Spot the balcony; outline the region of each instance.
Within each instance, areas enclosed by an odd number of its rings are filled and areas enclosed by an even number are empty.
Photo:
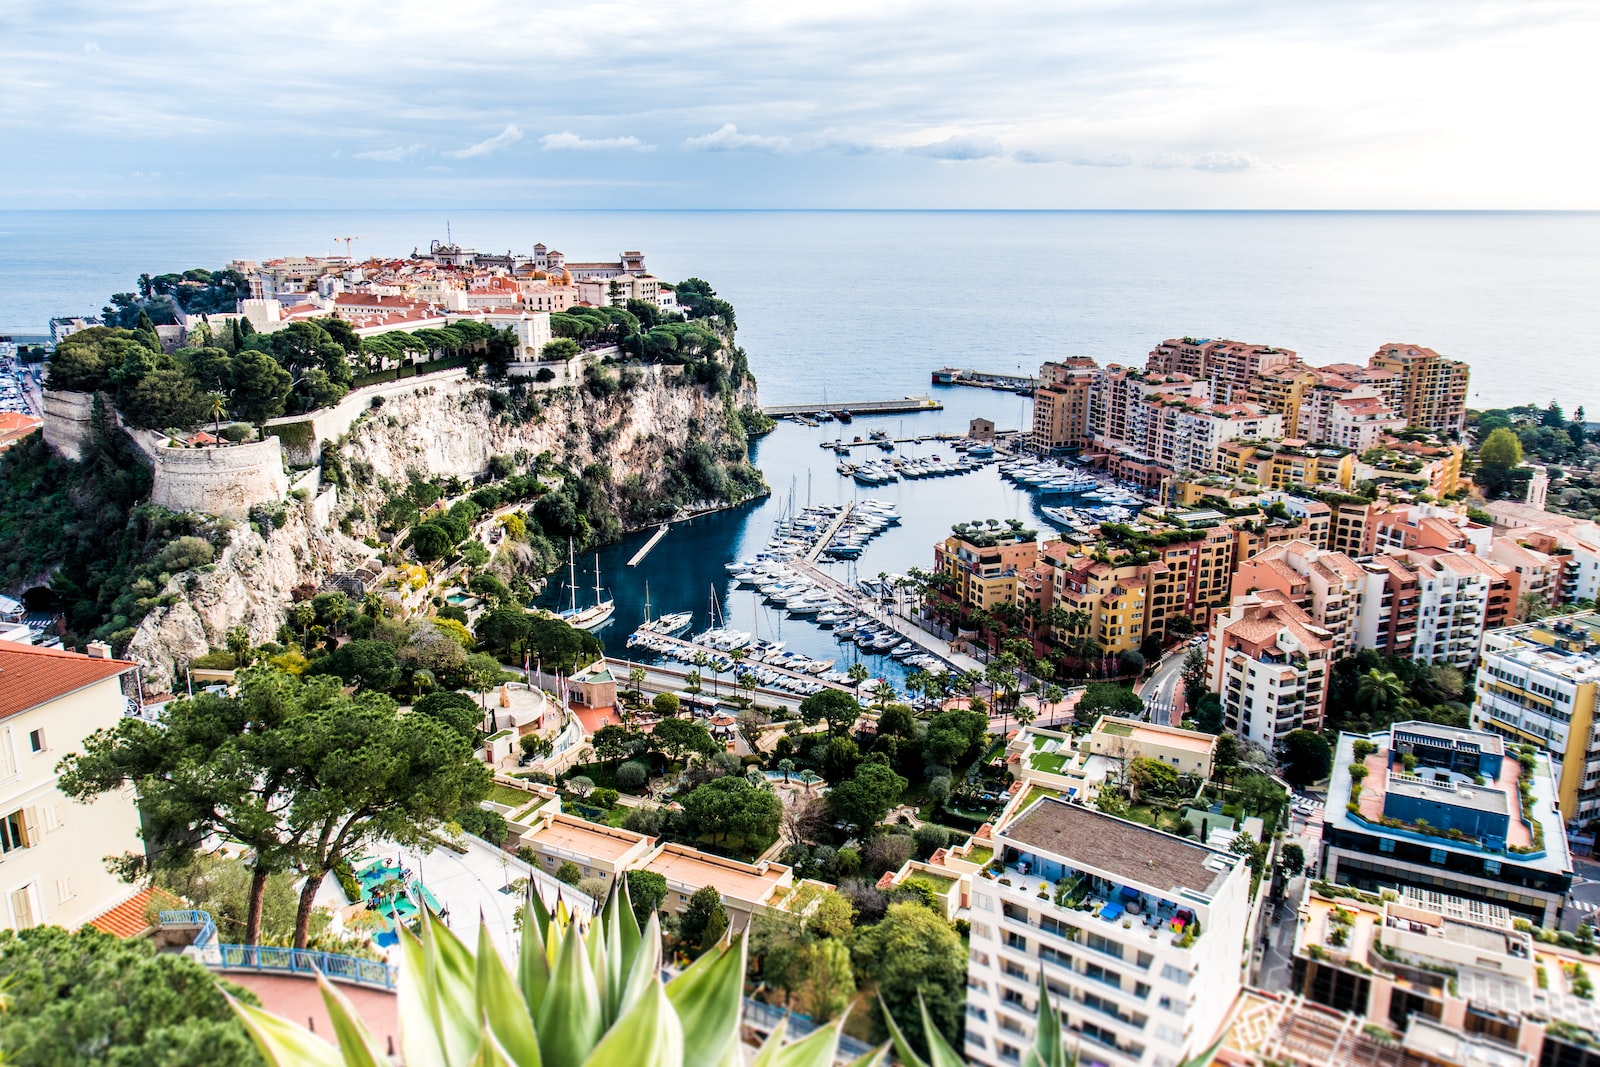
[[[1098,954],[1130,965],[1143,940],[1188,949],[1200,935],[1193,909],[1089,873],[1074,871],[1053,860],[1034,861],[1022,856],[1004,868],[1000,875],[985,869],[982,877],[1008,881],[1012,890],[1038,902],[1037,907],[1048,911],[1065,930],[1036,927],[1016,917],[1022,909],[1005,901],[1004,921],[1032,932],[1041,931],[1054,939],[1071,941],[1079,948],[1089,948],[1087,937],[1073,933],[1100,934],[1126,953],[1122,955],[1092,947]],[[1022,937],[1007,928],[1004,938],[1007,944]]]

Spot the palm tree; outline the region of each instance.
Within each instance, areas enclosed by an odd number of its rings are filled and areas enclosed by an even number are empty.
[[[784,780],[786,784],[789,782],[791,774],[794,772],[796,765],[793,759],[787,757],[778,761],[777,768],[784,776]]]
[[[698,694],[701,689],[702,678],[698,669],[692,669],[685,674],[685,685],[687,690],[694,694]]]
[[[1364,706],[1372,718],[1376,719],[1391,710],[1406,692],[1406,685],[1394,672],[1371,668],[1359,677],[1356,698],[1358,704]]]
[[[885,680],[880,680],[873,690],[874,707],[881,711],[887,708],[888,704],[892,702],[900,695],[893,685]]]
[[[631,690],[635,700],[643,699],[642,688],[647,678],[647,671],[641,666],[633,666],[629,672],[629,679]]]
[[[1057,715],[1057,707],[1065,695],[1064,691],[1058,686],[1054,684],[1046,684],[1042,694],[1042,700],[1051,706],[1051,722],[1054,723]]]
[[[858,661],[851,665],[847,672],[847,676],[856,690],[858,701],[860,694],[860,688],[870,675],[868,668],[862,662]]]

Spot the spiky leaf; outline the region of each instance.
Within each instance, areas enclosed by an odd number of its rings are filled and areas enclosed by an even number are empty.
[[[716,1067],[724,1057],[728,1045],[737,1041],[746,966],[746,941],[742,934],[726,949],[705,953],[667,985],[666,992],[682,1021],[685,1031],[694,1035],[696,1040],[685,1050],[684,1067]]]
[[[423,923],[423,938],[430,967],[430,977],[435,985],[441,1038],[449,1064],[467,1063],[476,1054],[480,1041],[481,1025],[475,988],[477,973],[476,963],[470,950],[445,924],[424,910]]]
[[[593,1049],[604,1031],[599,993],[582,938],[569,927],[562,938],[549,983],[535,1023],[544,1067],[580,1067]],[[558,901],[558,911],[564,910]]]
[[[932,1067],[966,1067],[964,1059],[951,1046],[934,1024],[919,992],[918,1000],[925,1036],[929,1049]]]
[[[344,1063],[348,1067],[387,1067],[389,1059],[365,1025],[348,999],[319,972],[316,976],[320,991],[334,1029]]]
[[[619,1019],[584,1062],[583,1067],[686,1067],[684,1024],[660,986],[656,984]]]
[[[398,998],[402,1059],[410,1067],[448,1067],[443,1036],[440,1027],[437,988],[429,978],[428,952],[417,937],[408,929],[401,927],[399,933],[402,962],[398,985]]]
[[[228,1003],[244,1025],[266,1062],[274,1067],[342,1067],[341,1059],[333,1047],[307,1030],[271,1013],[228,997]]]
[[[480,924],[476,959],[476,986],[478,1014],[511,1061],[518,1067],[541,1067],[541,1056],[531,1016],[523,998],[490,940],[487,926]]]

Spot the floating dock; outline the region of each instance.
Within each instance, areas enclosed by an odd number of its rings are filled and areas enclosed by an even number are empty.
[[[943,404],[928,395],[903,397],[899,399],[832,403],[815,402],[804,404],[768,405],[763,407],[763,412],[770,417],[809,416],[823,410],[833,413],[847,410],[852,416],[905,413],[943,410]]]
[[[854,502],[847,502],[838,514],[804,556],[805,563],[814,563],[831,542],[854,508]]]
[[[664,522],[660,526],[656,532],[628,561],[626,566],[631,568],[642,562],[649,553],[666,535],[669,529],[669,524]]]

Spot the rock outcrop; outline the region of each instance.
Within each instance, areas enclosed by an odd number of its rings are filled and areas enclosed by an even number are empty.
[[[472,382],[391,399],[353,425],[339,451],[348,477],[340,488],[341,510],[357,509],[374,517],[388,496],[382,485],[404,486],[413,470],[430,477],[475,477],[486,470],[493,456],[506,455],[526,462],[546,452],[575,472],[597,461],[610,467],[614,485],[637,475],[646,494],[657,494],[674,463],[673,457],[692,439],[703,440],[720,454],[731,445],[744,454],[743,430],[730,425],[729,409],[757,404],[754,383],[747,383],[729,401],[688,378],[681,367],[652,366],[631,371],[644,379],[631,389],[599,399],[583,389],[566,388],[532,392],[520,403],[500,386]]]
[[[183,665],[223,644],[228,630],[242,625],[254,645],[273,640],[285,618],[294,587],[306,582],[316,584],[332,572],[352,568],[373,554],[366,546],[308,522],[305,506],[289,505],[282,526],[264,536],[246,524],[236,526],[214,564],[173,577],[163,592],[177,595],[175,604],[155,609],[142,620],[124,654],[144,665],[144,691],[154,695],[181,686]]]

